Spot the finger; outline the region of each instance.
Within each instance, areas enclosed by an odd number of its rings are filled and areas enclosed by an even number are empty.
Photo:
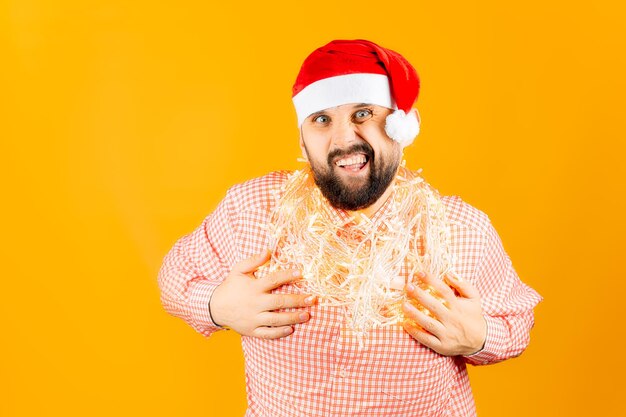
[[[459,276],[453,273],[446,274],[446,281],[451,287],[455,288],[462,297],[471,299],[475,299],[480,298],[480,294],[476,288],[469,281],[461,279]]]
[[[275,339],[282,338],[288,336],[292,334],[294,330],[292,326],[274,327],[265,327],[261,326],[263,327],[258,327],[252,332],[251,336],[260,338],[265,339]]]
[[[289,313],[283,312],[280,313],[276,312],[266,312],[262,313],[258,316],[260,325],[262,327],[280,327],[289,326],[302,323],[309,321],[311,317],[309,313],[305,311],[300,311],[298,312]]]
[[[453,291],[443,280],[436,278],[429,274],[419,273],[418,275],[422,280],[426,284],[432,287],[436,291],[438,296],[449,303],[453,301],[456,297]]]
[[[243,260],[239,262],[233,266],[232,270],[244,274],[249,274],[254,272],[269,261],[271,253],[267,248],[264,252]]]
[[[317,300],[315,296],[304,294],[269,294],[264,297],[261,307],[266,310],[277,310],[289,308],[297,308],[312,306]]]
[[[428,332],[438,338],[442,337],[445,331],[445,328],[441,322],[421,311],[410,303],[408,302],[404,302],[402,307],[406,318],[413,322],[424,330]]]
[[[417,301],[424,307],[440,319],[445,319],[449,311],[448,307],[444,304],[444,300],[437,299],[432,293],[417,286],[411,283],[406,286],[407,295]]]
[[[288,283],[300,280],[302,277],[300,270],[293,270],[288,270],[277,271],[268,275],[262,279],[257,282],[260,284],[265,291],[270,291]]]
[[[407,320],[403,323],[403,327],[405,331],[421,344],[434,350],[440,349],[442,345],[440,340],[436,337],[420,328],[419,326],[416,326]]]

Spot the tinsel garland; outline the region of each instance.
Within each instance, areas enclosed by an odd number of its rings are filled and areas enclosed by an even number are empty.
[[[300,268],[303,276],[303,290],[317,296],[320,304],[344,307],[348,325],[357,335],[364,336],[371,328],[399,323],[404,319],[400,305],[406,298],[405,292],[391,283],[400,279],[403,284],[416,281],[415,274],[421,271],[441,278],[451,270],[452,262],[449,251],[449,233],[445,216],[445,208],[436,190],[432,189],[419,174],[406,169],[403,162],[392,185],[393,188],[385,215],[368,217],[356,211],[348,222],[339,219],[314,182],[312,172],[307,168],[293,172],[287,180],[277,201],[269,227],[272,255],[269,272],[290,268]],[[403,265],[408,267],[405,280],[401,270]]]

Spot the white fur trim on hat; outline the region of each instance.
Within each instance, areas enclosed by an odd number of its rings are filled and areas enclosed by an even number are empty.
[[[353,103],[362,103],[373,104],[389,108],[396,108],[390,92],[389,82],[386,75],[369,73],[355,73],[326,78],[310,84],[292,98],[296,110],[299,127],[307,117],[316,112],[341,105]]]
[[[418,121],[415,109],[411,109],[407,115],[403,110],[396,110],[387,116],[386,119],[385,131],[389,137],[399,142],[402,147],[405,147],[411,144],[419,133],[420,129],[419,121]]]

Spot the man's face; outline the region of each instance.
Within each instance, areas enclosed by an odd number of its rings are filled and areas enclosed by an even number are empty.
[[[385,117],[393,111],[381,106],[363,104],[346,104],[312,114],[302,123],[300,145],[311,166],[316,184],[331,204],[337,208],[352,211],[368,207],[377,201],[385,192],[395,177],[402,155],[401,146],[387,136],[384,130]]]

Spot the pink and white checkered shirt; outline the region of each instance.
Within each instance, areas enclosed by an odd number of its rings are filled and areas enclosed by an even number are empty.
[[[482,351],[470,356],[445,357],[416,342],[400,325],[373,329],[361,343],[346,325],[343,311],[337,308],[316,305],[309,308],[311,318],[309,322],[297,325],[292,335],[276,340],[242,337],[245,362],[248,404],[247,416],[281,417],[314,416],[471,416],[476,414],[474,402],[465,364],[483,365],[520,355],[529,342],[529,333],[534,321],[532,308],[542,299],[535,291],[520,281],[495,231],[486,215],[456,197],[443,197],[451,235],[451,252],[454,256],[454,270],[479,289],[488,326],[486,343]],[[208,308],[211,295],[237,262],[261,252],[270,245],[266,229],[275,200],[275,194],[287,178],[288,172],[275,172],[231,188],[216,210],[193,232],[179,240],[165,258],[159,277],[163,305],[168,312],[183,319],[203,335],[208,336],[220,329],[212,322]],[[283,292],[299,291],[292,284],[276,290]],[[347,216],[337,209],[337,216]],[[383,205],[381,216],[389,205]]]

